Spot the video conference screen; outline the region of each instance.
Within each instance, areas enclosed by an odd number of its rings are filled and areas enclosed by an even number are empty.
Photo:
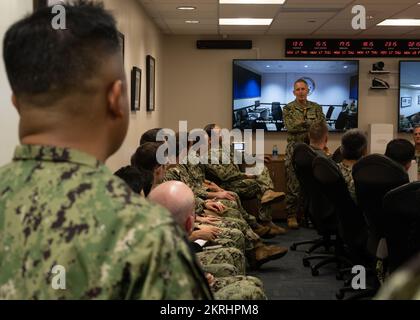
[[[283,118],[283,110],[286,105],[296,99],[293,93],[295,80],[303,79],[309,84],[309,91],[308,100],[321,104],[330,131],[341,132],[358,126],[358,100],[359,64],[357,60],[256,60],[233,60],[233,128],[242,129],[263,129],[269,132],[277,132],[286,131]]]
[[[400,61],[400,80],[399,89],[400,87],[399,96],[399,132],[411,132],[416,125],[420,125],[420,61]]]

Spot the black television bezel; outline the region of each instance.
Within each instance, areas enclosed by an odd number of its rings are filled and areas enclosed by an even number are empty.
[[[246,129],[251,130],[250,128],[234,128],[234,98],[233,100],[234,94],[234,76],[233,69],[236,61],[306,61],[310,62],[315,61],[348,61],[357,62],[358,71],[357,76],[358,105],[357,108],[357,129],[359,126],[359,121],[360,99],[360,59],[306,59],[303,58],[299,59],[232,59],[232,87],[231,94],[232,92],[231,101],[232,105],[231,106],[232,110],[231,129],[237,129],[243,131]],[[288,131],[287,130],[281,131],[269,131],[265,128],[263,132],[273,134],[286,133],[287,135]],[[330,133],[343,133],[347,130],[335,130],[333,131],[327,131]],[[256,129],[252,129],[253,131]]]
[[[398,133],[405,133],[410,134],[414,131],[413,130],[412,128],[410,131],[407,131],[401,130],[400,125],[400,121],[401,109],[400,105],[401,97],[401,63],[404,62],[415,62],[420,63],[420,60],[399,60],[398,82],[398,91],[397,102],[398,114],[397,119],[398,129]]]

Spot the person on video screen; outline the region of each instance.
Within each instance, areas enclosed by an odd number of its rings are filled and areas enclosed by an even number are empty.
[[[298,79],[294,84],[294,94],[297,99],[286,105],[283,112],[285,125],[288,132],[285,163],[286,171],[286,186],[287,190],[286,199],[286,209],[288,216],[288,227],[296,230],[299,226],[297,220],[297,213],[302,206],[299,191],[299,183],[293,169],[292,162],[292,156],[295,144],[298,143],[308,142],[308,131],[311,125],[316,122],[325,121],[325,116],[320,105],[316,103],[307,100],[309,91],[307,82],[302,79]]]

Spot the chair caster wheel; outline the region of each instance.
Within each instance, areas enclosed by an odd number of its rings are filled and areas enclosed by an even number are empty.
[[[312,276],[318,276],[319,274],[319,270],[315,269],[313,269],[311,270]]]
[[[310,262],[307,260],[303,260],[303,266],[305,267],[309,267],[310,266]]]
[[[343,300],[344,298],[344,293],[340,291],[341,292],[336,293],[336,298],[339,300]]]
[[[291,245],[290,250],[295,251],[296,251],[297,248],[296,245],[292,244],[294,245]]]
[[[337,273],[336,276],[336,280],[343,280],[343,275],[341,273]]]

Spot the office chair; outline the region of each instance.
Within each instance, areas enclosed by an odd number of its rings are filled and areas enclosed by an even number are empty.
[[[321,238],[304,241],[292,244],[291,250],[296,250],[297,247],[304,244],[314,244],[305,252],[309,254],[323,246],[328,253],[330,247],[334,246],[334,240],[331,238],[336,234],[337,228],[337,223],[334,210],[330,202],[320,191],[319,185],[314,179],[312,171],[312,161],[317,157],[317,153],[309,146],[303,143],[297,143],[292,156],[292,163],[301,188],[304,200],[305,216],[309,221],[309,217]],[[318,265],[327,259],[331,258],[333,255],[309,255],[303,258],[303,262],[304,266],[310,266],[309,261],[316,259],[324,259]],[[312,268],[313,275],[318,275],[318,268]]]
[[[385,224],[384,214],[383,199],[386,193],[393,189],[409,182],[408,174],[402,166],[385,156],[378,154],[372,154],[360,159],[353,167],[353,176],[358,204],[363,211],[367,221],[369,232],[368,248],[371,254],[376,254],[379,242],[384,236],[384,222]]]
[[[283,114],[281,106],[282,105],[278,102],[274,102],[272,103],[271,112],[273,120],[275,120],[276,124],[278,130],[281,130],[284,126],[283,118]]]
[[[396,188],[388,192],[384,198],[383,203],[385,218],[384,228],[388,251],[388,264],[390,273],[391,273],[407,262],[414,256],[420,252],[420,182],[414,182]]]
[[[332,120],[331,117],[334,111],[335,107],[331,105],[328,109],[326,114],[325,116],[327,124],[331,125],[335,123],[335,120]]]
[[[313,160],[313,172],[315,180],[319,183],[321,192],[331,201],[337,214],[338,224],[338,231],[335,258],[338,264],[350,267],[357,265],[362,265],[374,274],[375,264],[375,256],[370,255],[367,250],[368,231],[365,219],[362,211],[354,202],[350,195],[347,185],[341,172],[337,165],[331,160],[325,157],[318,157]],[[354,295],[350,299],[369,297],[374,295],[379,287],[379,283],[375,276],[370,279],[372,283],[370,287],[365,290]],[[354,292],[354,289],[348,285],[342,288],[337,294],[337,299],[343,299],[345,292]],[[340,271],[341,275],[346,269]],[[352,270],[349,267],[347,271]]]

